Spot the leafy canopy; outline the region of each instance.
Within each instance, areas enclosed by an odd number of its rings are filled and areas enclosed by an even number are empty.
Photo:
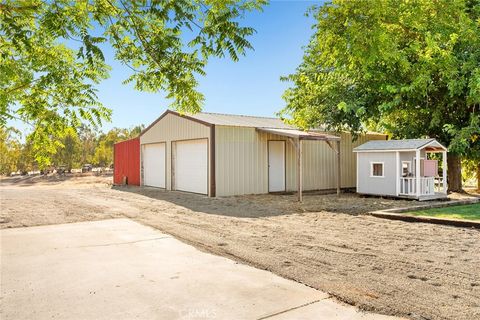
[[[288,106],[279,113],[297,125],[305,128],[325,125],[331,130],[348,130],[356,134],[370,128],[387,131],[395,137],[408,138],[427,136],[434,137],[450,146],[451,151],[468,156],[473,147],[480,142],[480,5],[478,0],[437,0],[400,1],[380,0],[358,1],[338,0],[310,10],[316,17],[315,33],[308,45],[302,62],[294,74],[284,77],[284,81],[292,81],[292,86],[283,94]]]
[[[114,50],[115,58],[131,69],[131,74],[124,82],[133,84],[136,89],[151,92],[165,91],[173,102],[172,107],[184,112],[198,112],[201,108],[204,98],[197,88],[197,77],[205,74],[204,68],[210,57],[229,57],[235,61],[252,47],[247,38],[254,33],[254,29],[240,25],[240,21],[248,11],[261,9],[267,0],[23,0],[5,0],[0,3],[0,125],[4,127],[9,119],[16,119],[30,124],[33,129],[30,138],[39,164],[47,164],[62,142],[57,139],[69,127],[76,128],[85,123],[98,126],[103,121],[110,119],[111,111],[100,103],[94,86],[108,77],[110,69],[105,60],[102,48],[109,44]]]

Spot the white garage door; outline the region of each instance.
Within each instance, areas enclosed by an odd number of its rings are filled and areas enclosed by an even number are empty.
[[[207,139],[200,139],[202,140],[176,141],[175,164],[174,173],[175,185],[175,189],[178,190],[204,194],[208,194],[207,187],[208,181],[207,177],[208,167],[208,155]]]
[[[144,185],[147,186],[165,188],[165,143],[157,143],[155,144],[147,144],[143,146],[143,157],[144,179]]]

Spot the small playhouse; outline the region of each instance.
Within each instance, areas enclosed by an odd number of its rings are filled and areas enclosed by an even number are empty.
[[[357,160],[357,183],[356,187],[357,193],[382,196],[388,196],[426,200],[447,198],[447,190],[446,172],[447,166],[447,148],[434,139],[409,139],[405,140],[381,140],[369,141],[353,149],[356,154]],[[439,170],[438,157],[442,162],[441,170]],[[441,153],[441,157],[432,155]]]

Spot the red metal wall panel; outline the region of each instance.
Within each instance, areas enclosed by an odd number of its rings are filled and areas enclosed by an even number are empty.
[[[140,185],[140,138],[135,138],[130,140],[119,142],[114,145],[114,184],[123,184],[123,178],[127,176],[127,181],[129,185]]]

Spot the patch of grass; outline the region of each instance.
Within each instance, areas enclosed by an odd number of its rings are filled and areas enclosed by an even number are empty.
[[[434,208],[416,211],[406,212],[404,213],[409,214],[416,216],[429,216],[441,218],[465,219],[468,220],[480,220],[480,203],[475,203],[477,204],[461,205],[438,208]]]

